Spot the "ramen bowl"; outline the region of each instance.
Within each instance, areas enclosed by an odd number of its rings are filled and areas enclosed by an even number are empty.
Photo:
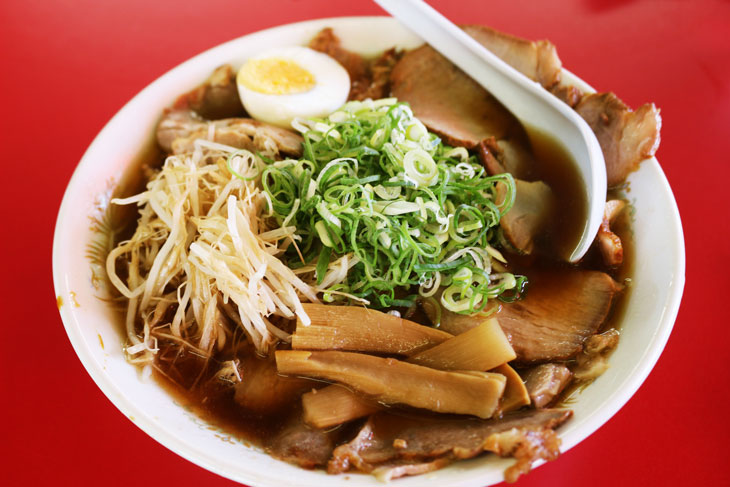
[[[134,179],[135,165],[144,149],[152,146],[155,127],[164,109],[172,104],[176,97],[202,83],[216,67],[228,62],[236,68],[262,48],[305,44],[323,27],[332,27],[346,48],[370,57],[390,47],[415,48],[424,42],[392,19],[384,17],[351,17],[316,20],[286,25],[254,33],[217,46],[179,65],[143,89],[110,120],[84,154],[65,192],[56,225],[53,250],[53,276],[61,317],[75,352],[94,381],[119,410],[159,443],[199,466],[233,480],[256,487],[290,485],[325,487],[338,485],[367,486],[383,485],[372,476],[361,474],[331,476],[320,470],[304,470],[273,458],[255,446],[231,436],[184,407],[157,382],[145,376],[125,359],[122,323],[105,286],[103,264],[105,219],[104,212],[113,189]],[[649,374],[663,350],[676,317],[684,284],[684,243],[680,219],[671,188],[656,159],[650,159],[629,177],[634,257],[631,290],[623,312],[620,343],[610,359],[611,367],[589,386],[570,397],[574,417],[558,430],[564,451],[577,445],[604,424],[629,400]],[[503,472],[514,460],[485,455],[428,474],[396,480],[399,486],[483,486],[503,481]],[[585,91],[594,91],[577,77],[564,70],[563,78]]]

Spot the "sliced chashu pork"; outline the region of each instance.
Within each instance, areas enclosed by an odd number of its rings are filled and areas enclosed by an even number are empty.
[[[184,110],[189,109],[194,111],[200,116],[207,119],[215,119],[245,116],[245,110],[240,100],[236,82],[236,73],[230,65],[222,65],[214,70],[210,77],[201,85],[177,98],[173,106],[176,110]]]
[[[606,202],[604,210],[604,214],[602,222],[596,237],[596,241],[600,250],[604,264],[611,266],[617,266],[622,264],[624,255],[622,243],[618,235],[612,231],[611,226],[619,214],[622,212],[626,205],[624,200],[613,199]]]
[[[528,181],[515,180],[516,192],[513,206],[500,220],[500,225],[506,238],[514,248],[525,254],[531,254],[535,245],[535,239],[540,233],[552,213],[554,205],[554,196],[550,187],[542,181],[526,182]],[[498,201],[503,201],[506,195],[505,185],[499,185],[497,192]]]
[[[427,127],[441,136],[448,144],[457,146],[474,147],[481,141],[491,136],[500,139],[507,137],[510,133],[520,131],[521,127],[515,117],[490,94],[430,46],[424,45],[405,54],[391,71],[391,93],[401,101],[405,101],[409,103],[414,113]]]
[[[580,89],[563,81],[551,87],[549,91],[558,98],[572,108],[575,108],[579,102],[583,94]]]
[[[173,110],[166,113],[158,125],[156,134],[158,143],[162,149],[169,153],[178,154],[190,152],[194,149],[194,140],[199,139],[207,139],[237,148],[254,151],[266,149],[272,142],[277,147],[279,152],[295,156],[302,155],[302,137],[291,131],[248,118],[232,118],[209,121],[200,118],[192,110]],[[211,133],[213,137],[209,139]]]
[[[514,457],[517,461],[504,471],[504,476],[507,483],[516,482],[521,475],[528,473],[536,460],[552,461],[558,458],[559,454],[560,439],[551,428],[531,429],[513,428],[509,430],[491,435],[486,441],[484,446],[485,450],[493,452],[503,457]]]
[[[315,36],[309,43],[309,48],[321,52],[330,56],[346,69],[350,78],[351,86],[351,93],[360,91],[369,84],[370,80],[368,73],[368,63],[362,56],[358,54],[345,49],[341,45],[340,39],[335,35],[333,29],[328,27],[321,30]]]
[[[645,104],[634,112],[612,93],[592,94],[583,95],[578,89],[561,82],[560,75],[561,64],[553,45],[546,41],[532,42],[479,26],[464,27],[467,32],[506,62],[553,93],[574,108],[588,123],[595,133],[603,150],[606,162],[609,187],[617,185],[646,158],[653,156],[659,145],[661,122],[659,112],[653,104]],[[521,128],[515,128],[516,121],[502,105],[469,77],[428,45],[405,54],[391,72],[391,91],[399,100],[410,102],[414,112],[430,129],[442,136],[448,143],[472,148],[490,136],[503,140],[508,133],[519,134]]]
[[[518,179],[529,180],[535,179],[536,172],[535,163],[535,159],[531,152],[527,149],[525,144],[520,142],[519,140],[511,139],[496,140],[493,136],[480,142],[477,148],[477,155],[489,174],[492,175],[508,172]]]
[[[309,43],[309,48],[325,53],[339,62],[347,71],[350,77],[351,89],[348,98],[350,100],[378,99],[387,97],[389,93],[390,72],[403,53],[393,48],[383,52],[379,57],[371,61],[366,60],[358,54],[347,50],[342,47],[340,39],[336,36],[331,28],[324,28]]]
[[[389,96],[390,90],[390,75],[392,70],[402,55],[402,51],[391,48],[373,61],[369,66],[369,83],[364,83],[355,90],[350,93],[348,99],[360,100],[385,98]]]
[[[607,179],[609,187],[618,185],[625,180],[629,173],[637,169],[640,163],[645,159],[653,156],[658,148],[660,141],[661,118],[658,109],[652,104],[645,104],[633,111],[612,93],[584,94],[575,109],[587,122],[595,134],[601,146],[606,163]]]
[[[264,358],[258,357],[255,352],[251,351],[243,359],[241,367],[241,380],[234,387],[234,401],[245,410],[253,414],[264,415],[285,412],[303,393],[322,386],[321,382],[295,377],[287,377],[279,375],[273,357]]]
[[[542,408],[551,403],[568,384],[572,377],[572,372],[563,364],[548,363],[538,365],[527,370],[522,375],[529,396],[533,405],[537,408]]]
[[[265,443],[265,448],[272,456],[297,465],[304,468],[313,468],[326,465],[330,458],[333,451],[337,434],[308,426],[300,418],[296,412],[283,427]]]
[[[570,358],[581,352],[584,341],[597,331],[608,315],[615,296],[622,288],[608,274],[596,271],[572,270],[559,273],[530,272],[530,287],[525,298],[520,301],[504,305],[498,316],[500,325],[508,336],[521,362],[530,362],[561,360]]]
[[[554,195],[550,187],[542,181],[526,181],[518,178],[530,175],[530,167],[534,160],[520,145],[507,141],[496,141],[493,136],[480,142],[477,148],[479,158],[489,174],[493,175],[508,172],[515,176],[516,190],[514,205],[500,220],[500,225],[507,240],[520,253],[529,254],[533,251],[536,238],[551,215],[554,209],[555,201]],[[506,186],[501,184],[497,188],[497,201],[501,203],[506,196]]]
[[[370,473],[378,467],[387,467],[399,462],[405,462],[417,464],[440,458],[449,459],[464,459],[474,457],[485,451],[485,443],[490,436],[512,430],[536,431],[548,428],[555,428],[567,420],[573,413],[569,410],[549,410],[545,409],[515,413],[496,420],[473,420],[426,417],[419,418],[382,412],[371,416],[356,437],[351,441],[335,449],[327,468],[329,473],[341,473],[352,469]]]
[[[532,270],[529,276],[530,282],[528,291],[522,300],[503,304],[500,312],[496,315],[517,356],[517,361],[523,363],[546,362],[572,358],[580,352],[586,339],[595,333],[606,319],[614,299],[621,288],[608,274],[596,271],[566,269],[559,272]],[[443,309],[439,329],[457,335],[479,324],[483,318],[457,314]],[[433,315],[432,310],[425,306],[426,314]]]
[[[516,118],[490,94],[458,68],[427,44],[405,54],[391,73],[391,93],[400,100],[409,102],[415,114],[432,130],[442,136],[447,143],[472,148],[490,136],[500,139],[521,135],[522,129]],[[479,42],[525,75],[547,87],[554,85],[559,81],[561,64],[553,45],[547,41],[532,42],[502,33],[483,26],[467,26],[463,29]]]
[[[611,353],[617,345],[619,340],[619,331],[613,328],[602,333],[592,336],[586,341],[583,352],[577,356],[577,367],[574,368],[574,375],[576,379],[586,381],[595,379],[606,371],[609,366],[608,360]]]
[[[463,26],[463,30],[501,59],[532,80],[538,82],[547,89],[559,83],[562,65],[554,45],[547,40],[531,41],[504,33],[485,26],[475,25]]]

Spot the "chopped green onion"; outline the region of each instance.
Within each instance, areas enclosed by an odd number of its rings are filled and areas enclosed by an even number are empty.
[[[320,252],[319,257],[316,268],[317,285],[321,284],[325,276],[328,267],[330,262],[332,251],[331,247],[323,246]]]
[[[290,246],[282,257],[291,264],[302,260],[315,265],[317,284],[340,257],[350,253],[354,263],[340,280],[329,285],[323,292],[324,302],[347,299],[367,300],[375,307],[412,306],[418,295],[403,297],[417,287],[419,296],[432,298],[440,286],[445,286],[440,301],[450,311],[472,314],[492,312],[496,306],[488,307],[489,300],[499,298],[504,301],[518,299],[524,291],[525,278],[507,273],[492,273],[492,260],[505,261],[498,249],[502,237],[498,223],[514,202],[515,182],[509,174],[489,176],[479,161],[464,148],[446,146],[415,117],[408,105],[389,99],[349,102],[328,117],[319,119],[296,119],[292,124],[304,137],[303,159],[271,162],[260,173],[262,184],[279,225],[296,227],[297,247]],[[232,174],[250,177],[258,172],[244,172],[231,162],[235,154],[228,161]],[[497,184],[506,186],[506,198],[497,201]]]

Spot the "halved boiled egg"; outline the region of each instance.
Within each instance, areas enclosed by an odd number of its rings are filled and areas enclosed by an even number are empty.
[[[261,121],[289,128],[294,117],[322,117],[330,114],[346,102],[350,87],[350,81],[348,73],[339,63],[329,56],[305,47],[296,46],[270,49],[247,60],[237,74],[237,86],[242,103],[250,116]]]

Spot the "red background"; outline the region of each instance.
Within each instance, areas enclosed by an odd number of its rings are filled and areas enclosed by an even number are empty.
[[[186,461],[156,443],[114,408],[86,374],[70,345],[57,312],[51,276],[51,247],[56,214],[67,182],[88,144],[114,113],[145,85],[187,58],[224,41],[275,25],[319,17],[382,14],[370,1],[349,2],[278,0],[252,1],[55,1],[5,0],[0,3],[2,190],[1,282],[0,387],[3,413],[0,417],[0,485],[44,485],[74,483],[81,485],[234,485]],[[632,107],[651,100],[661,107],[664,123],[658,157],[675,193],[683,220],[687,253],[687,284],[675,329],[654,371],[632,400],[601,429],[556,462],[544,465],[520,481],[519,485],[729,485],[728,452],[730,385],[728,314],[724,307],[730,293],[730,254],[727,193],[730,114],[730,3],[715,1],[566,0],[543,2],[502,0],[435,1],[430,2],[457,23],[483,23],[530,39],[548,38],[556,44],[564,65],[600,90],[614,91]]]

